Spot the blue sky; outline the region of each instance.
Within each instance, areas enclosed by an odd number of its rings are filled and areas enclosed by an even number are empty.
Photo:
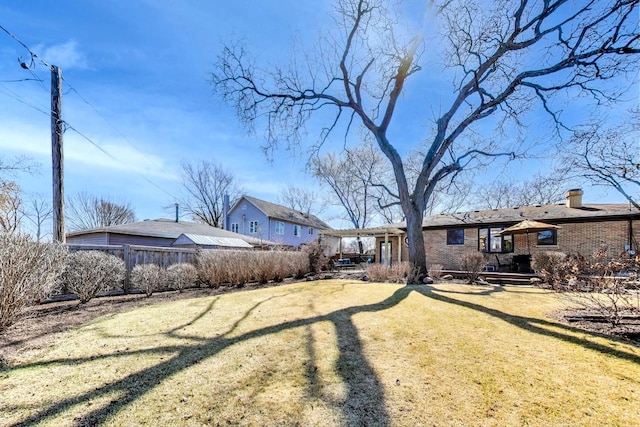
[[[61,68],[64,80],[63,119],[109,153],[111,158],[73,131],[65,131],[65,193],[70,195],[83,191],[131,202],[138,218],[154,218],[168,215],[162,207],[173,204],[173,197],[181,193],[180,163],[211,160],[223,163],[252,195],[274,201],[286,184],[316,184],[301,172],[305,161],[279,154],[270,164],[260,149],[261,138],[248,136],[229,108],[214,97],[208,79],[222,42],[232,36],[245,37],[256,50],[265,54],[281,51],[298,31],[316,24],[310,2],[307,6],[295,1],[280,1],[277,8],[269,1],[212,2],[208,1],[33,1],[11,0],[0,3],[0,24],[10,31],[42,59]],[[33,73],[20,68],[18,57],[29,63],[29,53],[2,31],[0,39],[0,151],[7,157],[24,154],[41,164],[39,175],[32,177],[21,175],[16,178],[26,191],[50,195],[50,120],[47,114],[50,104],[50,72],[45,66],[36,61]],[[9,82],[15,80],[35,78],[44,81]],[[321,8],[321,2],[313,2],[315,11]]]
[[[75,0],[3,0],[0,4],[0,24],[13,33],[43,60],[62,69],[64,80],[63,119],[110,155],[105,154],[70,129],[65,134],[65,191],[68,196],[80,191],[130,202],[139,219],[170,216],[165,209],[181,193],[180,163],[207,160],[220,162],[232,171],[250,195],[276,202],[279,193],[288,184],[317,186],[303,171],[306,158],[277,153],[271,164],[260,150],[260,130],[255,137],[248,136],[237,120],[232,109],[213,96],[208,79],[223,42],[238,36],[247,42],[258,63],[269,63],[287,59],[292,41],[297,38],[306,43],[315,39],[321,25],[328,25],[328,11],[333,1],[259,0],[214,1],[196,0]],[[40,164],[40,174],[32,177],[21,175],[16,178],[26,192],[51,195],[49,94],[50,71],[37,61],[32,73],[19,67],[19,58],[29,63],[29,53],[18,43],[0,31],[0,151],[4,156],[27,155]],[[531,172],[547,161],[536,159],[507,166],[495,165],[496,173],[517,174],[523,171]],[[423,116],[407,114],[399,129],[423,132],[426,126]],[[596,189],[585,195],[585,201],[624,201],[613,192]],[[412,94],[398,113],[410,111],[428,96],[426,91]],[[35,78],[43,81],[12,81]],[[547,138],[549,133],[543,131],[538,137]],[[333,226],[347,226],[337,220]]]

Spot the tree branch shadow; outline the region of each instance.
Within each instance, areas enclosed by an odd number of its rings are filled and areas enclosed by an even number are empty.
[[[460,292],[450,291],[438,289],[430,286],[416,286],[411,289],[417,292],[428,298],[478,311],[500,319],[527,331],[554,338],[611,356],[626,360],[640,364],[640,356],[609,346],[591,341],[573,334],[584,334],[595,337],[602,337],[601,335],[586,331],[556,322],[505,313],[505,312],[469,302],[446,296],[445,294],[465,294]],[[495,292],[488,291],[487,293],[477,293],[472,295],[488,295]],[[549,329],[549,328],[559,329],[567,333]]]
[[[358,332],[353,320],[354,315],[360,313],[384,311],[398,304],[407,297],[412,290],[405,286],[395,291],[391,296],[377,303],[340,309],[330,313],[297,320],[289,321],[247,332],[233,337],[228,336],[248,316],[244,315],[224,335],[186,346],[170,346],[171,351],[178,352],[175,356],[142,370],[83,394],[51,403],[48,407],[13,425],[18,426],[29,426],[49,420],[77,405],[108,396],[117,396],[104,406],[97,408],[81,417],[74,420],[77,425],[96,425],[106,422],[108,418],[131,404],[171,377],[206,359],[213,357],[225,349],[242,342],[279,333],[291,329],[308,327],[319,322],[330,322],[335,326],[339,355],[336,364],[336,369],[347,389],[347,395],[344,401],[338,403],[345,422],[350,425],[388,425],[389,421],[382,384],[364,354]],[[122,355],[111,354],[104,357],[117,357]],[[162,348],[154,348],[154,352],[163,351]],[[83,363],[74,358],[73,363]],[[208,307],[209,311],[213,306],[213,301]],[[198,318],[202,317],[205,313],[199,313]],[[96,360],[88,357],[85,361]],[[177,333],[175,328],[170,334]],[[309,383],[310,388],[316,387]],[[18,366],[12,369],[22,369]],[[195,320],[186,324],[193,324]]]

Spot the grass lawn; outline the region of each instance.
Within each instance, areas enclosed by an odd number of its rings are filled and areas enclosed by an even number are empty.
[[[53,345],[23,353],[0,372],[0,425],[102,425],[127,426],[275,425],[510,426],[640,426],[640,347],[569,328],[548,316],[563,305],[553,294],[532,288],[467,286],[463,285],[408,286],[332,280],[297,284],[160,304],[102,317],[75,329],[57,335]]]

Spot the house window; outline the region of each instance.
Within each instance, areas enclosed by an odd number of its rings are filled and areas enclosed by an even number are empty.
[[[237,233],[239,232],[239,224],[237,223],[232,223],[231,226],[231,231]]]
[[[500,228],[485,228],[479,229],[479,238],[478,243],[479,247],[478,250],[482,252],[493,253],[500,253],[513,252],[513,235],[506,235],[502,236],[498,233],[504,229],[504,227]]]
[[[284,230],[285,226],[283,222],[280,221],[276,221],[275,224],[275,233],[280,235],[284,234]]]
[[[537,245],[540,246],[557,245],[557,230],[545,230],[547,231],[537,232]]]
[[[447,229],[446,244],[449,245],[464,245],[464,229],[449,229],[448,231]]]
[[[309,227],[308,229],[308,233],[309,235],[313,235],[314,233],[314,229],[313,227]]]
[[[258,221],[250,221],[250,232],[251,234],[255,234],[258,233],[259,228],[259,224]]]
[[[293,231],[293,235],[297,237],[300,237],[301,233],[301,226],[299,225],[294,225]]]

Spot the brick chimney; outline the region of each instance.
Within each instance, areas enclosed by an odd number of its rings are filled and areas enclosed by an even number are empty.
[[[566,204],[567,208],[582,208],[582,199],[583,191],[580,189],[572,189],[565,192]]]

